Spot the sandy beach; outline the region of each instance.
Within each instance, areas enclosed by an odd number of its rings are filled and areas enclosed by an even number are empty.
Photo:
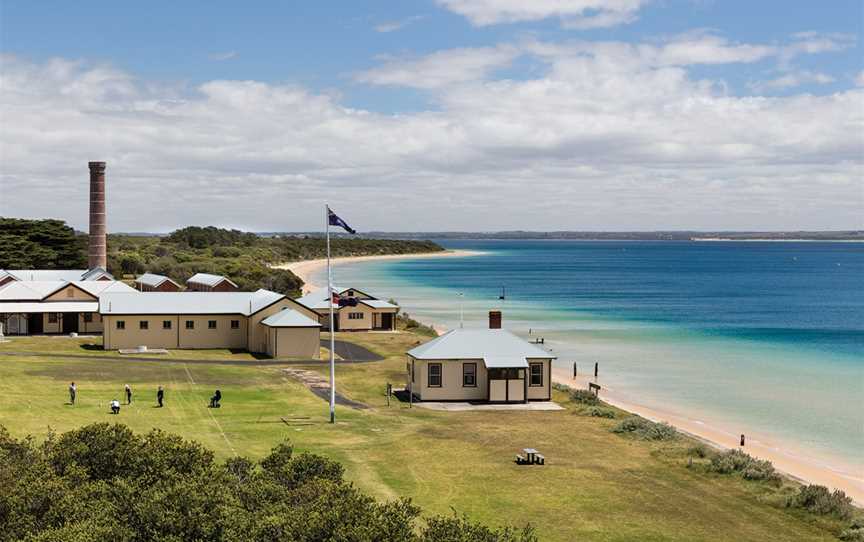
[[[822,464],[792,450],[787,445],[784,449],[763,436],[756,434],[747,434],[744,451],[750,455],[765,460],[770,460],[777,470],[803,483],[821,484],[830,488],[844,490],[860,507],[864,502],[864,478],[861,473],[846,472],[826,464]],[[603,387],[600,394],[602,400],[614,406],[656,422],[664,421],[674,426],[681,431],[703,440],[717,448],[728,449],[739,447],[740,434],[681,414],[649,407],[639,404],[638,399],[626,396],[605,384],[601,377],[598,382]],[[553,368],[553,381],[575,388],[585,389],[593,379],[583,375],[573,380],[569,371],[561,368]]]
[[[355,263],[367,261],[430,258],[453,257],[464,257],[482,254],[481,252],[464,250],[447,250],[438,252],[389,255],[379,255],[331,258],[331,267],[347,263]],[[321,284],[312,283],[312,277],[326,266],[326,259],[316,259],[273,265],[277,269],[288,269],[304,281],[303,291],[304,295],[325,286]]]

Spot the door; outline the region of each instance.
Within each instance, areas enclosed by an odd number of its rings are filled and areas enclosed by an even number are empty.
[[[388,330],[393,329],[393,313],[382,313],[381,316],[381,329]]]
[[[79,317],[78,313],[62,313],[62,325],[63,333],[66,334],[74,332],[78,332]]]
[[[525,369],[505,368],[503,369],[489,369],[489,401],[494,402],[525,402]]]
[[[33,334],[39,334],[43,333],[44,327],[44,319],[42,313],[34,313],[28,315],[28,324],[25,328],[24,334],[28,333]]]

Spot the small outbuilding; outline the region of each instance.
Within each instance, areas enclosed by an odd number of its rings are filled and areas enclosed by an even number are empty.
[[[323,329],[329,329],[329,312],[331,303],[334,309],[334,327],[336,331],[394,331],[396,327],[396,319],[399,309],[397,305],[381,299],[354,288],[334,288],[334,298],[328,299],[327,289],[316,290],[294,301],[315,312]]]
[[[146,273],[136,278],[135,285],[138,290],[144,292],[176,292],[181,290],[181,286],[169,277],[150,273]]]
[[[262,320],[260,324],[266,327],[266,353],[274,358],[281,357],[307,357],[317,358],[320,351],[320,323],[292,309],[286,308]]]
[[[238,285],[226,277],[219,275],[204,273],[196,273],[186,281],[186,286],[188,291],[206,292],[230,292],[239,291]]]

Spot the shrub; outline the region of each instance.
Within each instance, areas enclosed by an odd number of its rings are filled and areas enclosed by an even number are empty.
[[[623,420],[611,430],[620,434],[631,434],[640,440],[659,441],[675,440],[678,436],[678,432],[674,427],[665,422],[657,423],[651,421],[637,416],[632,416]]]
[[[709,470],[722,474],[741,474],[744,479],[751,480],[763,480],[773,482],[780,482],[780,476],[776,471],[770,461],[757,459],[739,450],[728,450],[712,457]]]
[[[592,392],[588,390],[582,389],[579,389],[570,391],[570,399],[574,402],[586,405],[598,405],[600,402],[597,396]]]
[[[704,459],[712,455],[713,451],[707,446],[704,444],[700,443],[693,446],[688,449],[688,455],[691,457],[695,457]]]
[[[615,412],[611,409],[600,407],[592,407],[585,409],[584,413],[589,416],[594,417],[613,419],[616,417]]]
[[[838,536],[839,539],[845,542],[864,542],[864,518],[856,518],[851,523],[848,528],[844,529]]]
[[[787,506],[793,508],[800,508],[819,515],[832,515],[841,519],[847,519],[851,517],[853,512],[852,499],[840,490],[830,491],[825,486],[817,485],[807,485],[801,487],[798,493],[790,497],[787,501]]]
[[[564,384],[557,382],[553,382],[551,387],[555,390],[567,393],[570,393],[573,389]]]

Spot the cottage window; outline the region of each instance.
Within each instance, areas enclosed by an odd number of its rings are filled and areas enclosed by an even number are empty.
[[[529,385],[533,387],[543,387],[543,363],[530,363],[530,380]]]
[[[209,320],[208,323],[208,329],[216,329],[217,327],[217,321],[215,320]]]
[[[186,320],[188,321],[185,321],[185,328],[190,330],[193,329],[194,329],[194,321],[190,320]]]
[[[353,313],[349,313],[349,320],[355,320],[364,319],[364,313],[362,312],[351,312]]]
[[[172,321],[170,320],[163,320],[162,324],[162,328],[168,330],[170,330],[172,327]]]
[[[463,363],[463,387],[476,387],[476,371],[477,363]]]
[[[143,320],[141,321],[139,321],[139,329],[144,330],[148,330],[149,328],[149,321]]]
[[[429,363],[428,366],[428,387],[442,387],[442,363]]]
[[[121,320],[117,320],[119,321],[116,321],[116,329],[121,330],[125,330],[125,321]]]
[[[57,313],[48,313],[48,322],[51,323],[57,323],[58,321],[58,317]]]
[[[230,324],[231,329],[239,329],[240,325],[240,324],[239,320],[231,320],[231,326]]]
[[[83,313],[82,318],[83,316],[83,320],[85,323],[89,323],[93,321],[93,314],[91,313]]]

